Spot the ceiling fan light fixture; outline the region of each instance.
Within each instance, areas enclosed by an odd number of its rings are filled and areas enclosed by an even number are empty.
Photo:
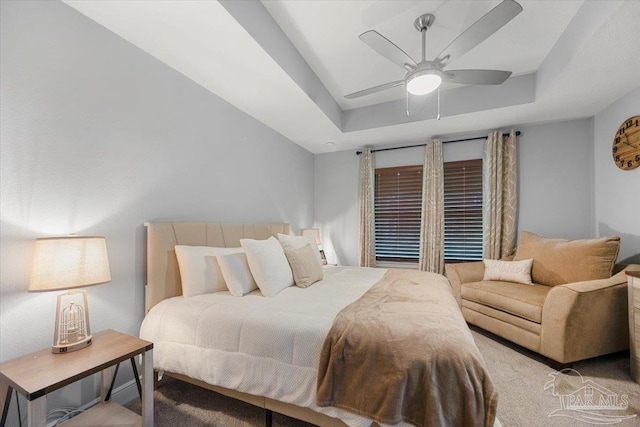
[[[381,55],[406,71],[404,79],[386,83],[346,95],[346,99],[353,99],[387,90],[404,84],[407,91],[407,111],[409,106],[409,94],[416,95],[426,95],[438,89],[446,73],[447,83],[458,84],[485,85],[499,85],[509,78],[512,72],[497,70],[468,69],[462,70],[445,70],[449,64],[473,49],[508,23],[523,10],[522,6],[514,0],[504,0],[475,22],[457,37],[442,51],[432,60],[427,60],[426,53],[426,37],[427,31],[432,25],[435,19],[434,14],[422,14],[414,22],[415,29],[421,33],[422,41],[422,60],[417,62],[395,44],[374,30],[367,31],[358,36],[361,40]]]
[[[438,88],[442,81],[441,71],[434,69],[427,69],[418,71],[408,76],[406,80],[406,87],[409,93],[416,95],[425,95],[432,92]]]

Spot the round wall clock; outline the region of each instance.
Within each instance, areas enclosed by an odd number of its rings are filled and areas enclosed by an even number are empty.
[[[627,170],[631,170],[640,166],[640,116],[633,116],[623,122],[618,129],[615,135],[613,143],[612,152],[613,159],[615,163],[620,169]]]

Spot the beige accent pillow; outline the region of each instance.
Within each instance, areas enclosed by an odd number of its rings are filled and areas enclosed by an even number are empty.
[[[180,272],[183,296],[188,297],[201,294],[226,291],[227,287],[217,261],[216,256],[225,254],[242,252],[242,248],[226,248],[202,246],[176,245],[175,250]]]
[[[251,273],[257,284],[261,292],[265,296],[272,297],[287,287],[294,285],[294,281],[291,269],[282,247],[276,238],[271,237],[265,240],[240,239],[240,243],[246,254]]]
[[[303,247],[308,244],[311,246],[317,259],[320,264],[322,264],[322,257],[318,247],[313,236],[309,235],[303,236],[299,236],[289,235],[278,233],[277,235],[278,239],[284,250],[297,249]]]
[[[532,282],[552,286],[576,282],[609,278],[612,273],[619,250],[620,242],[620,236],[615,236],[592,239],[573,240],[544,238],[532,233],[523,231],[520,236],[514,261],[533,258]]]
[[[485,270],[483,280],[487,280],[506,281],[532,285],[531,272],[533,263],[533,259],[518,261],[507,261],[484,259]]]
[[[216,257],[225,282],[228,289],[233,296],[240,297],[254,290],[259,289],[251,273],[246,254],[242,253],[236,253],[224,255],[219,255]]]
[[[296,286],[303,288],[306,288],[314,283],[323,279],[323,270],[315,255],[312,245],[308,244],[300,248],[285,250],[285,254],[290,264]]]

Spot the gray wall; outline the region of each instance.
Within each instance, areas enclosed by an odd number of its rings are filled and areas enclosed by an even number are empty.
[[[592,194],[592,119],[583,119],[570,121],[530,126],[517,126],[523,132],[518,141],[518,174],[519,182],[518,231],[531,231],[543,236],[573,239],[593,237]]]
[[[342,151],[331,153],[314,155],[315,211],[315,225],[320,229],[322,245],[329,263],[338,263],[344,265],[359,265],[358,258],[358,198],[359,158],[354,151]]]
[[[27,288],[34,242],[37,237],[72,234],[106,236],[112,276],[110,283],[87,288],[93,332],[109,328],[137,335],[144,311],[145,220],[206,220],[227,222],[262,221],[289,222],[295,230],[313,225],[313,155],[59,1],[25,2],[2,1],[0,14],[1,130],[0,181],[1,185],[0,292],[0,360],[6,360],[51,345],[56,293],[27,293]],[[73,385],[49,405],[64,404],[77,405],[93,398],[91,386]],[[120,383],[131,378],[120,374]]]
[[[592,195],[592,122],[589,118],[564,122],[513,127],[523,132],[517,141],[519,177],[519,203],[518,230],[526,230],[550,237],[585,238],[593,236]],[[347,151],[315,155],[315,222],[322,232],[323,243],[329,261],[349,265],[358,265],[358,174],[359,160],[354,151]],[[384,167],[417,164],[422,164],[423,149],[419,148],[406,149],[376,153],[376,167]],[[482,141],[444,144],[444,161],[462,160],[482,157]],[[470,135],[442,136],[443,140],[462,138]]]
[[[621,123],[629,117],[640,115],[640,88],[638,88],[616,102],[604,109],[594,117],[595,224],[599,236],[606,236],[615,234],[621,236],[621,247],[618,259],[624,262],[640,264],[640,168],[625,171],[618,168],[612,160],[612,145],[614,136]]]

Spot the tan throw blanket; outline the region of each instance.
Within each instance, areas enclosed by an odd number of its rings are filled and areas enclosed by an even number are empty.
[[[497,397],[481,356],[460,311],[447,279],[443,276],[431,273],[405,270],[389,270],[382,279],[358,300],[346,307],[337,316],[324,342],[319,361],[317,399],[318,406],[332,406],[347,410],[385,424],[396,424],[403,421],[418,426],[493,426],[497,404]]]

